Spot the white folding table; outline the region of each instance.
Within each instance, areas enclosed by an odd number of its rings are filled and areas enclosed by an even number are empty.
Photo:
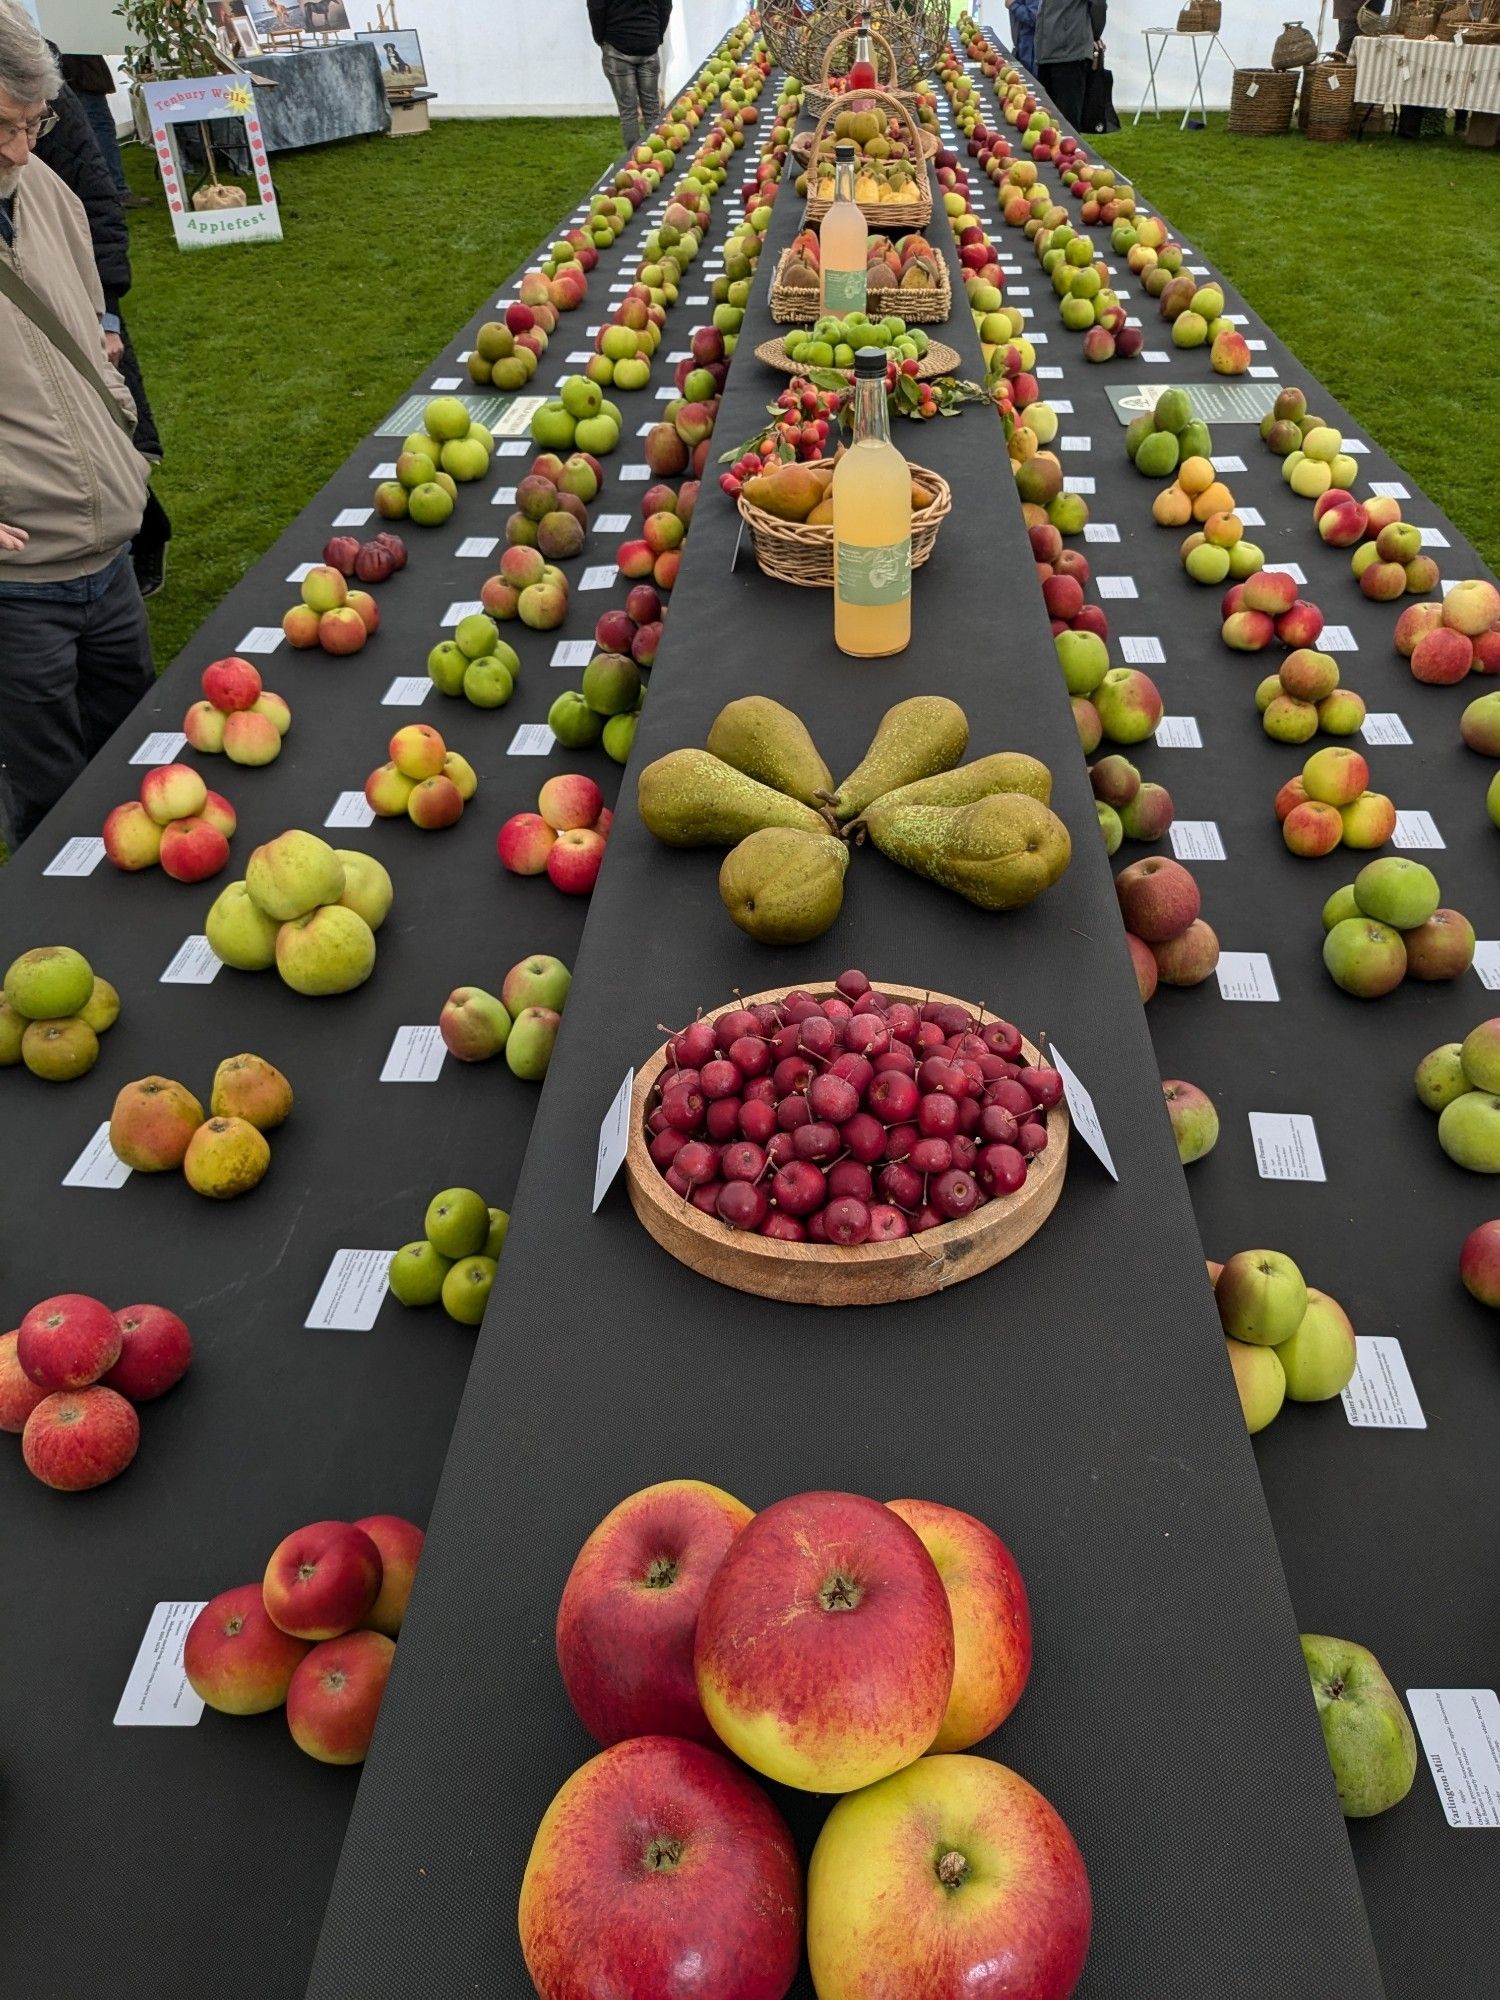
[[[1154,113],[1158,118],[1162,115],[1156,91],[1157,70],[1170,41],[1180,39],[1190,42],[1194,67],[1194,83],[1179,129],[1185,128],[1196,104],[1199,116],[1206,123],[1207,115],[1203,88],[1204,72],[1216,48],[1233,70],[1233,60],[1214,29],[1194,31],[1158,28],[1142,30],[1147,45],[1148,65],[1148,85]],[[1132,124],[1138,123],[1144,109],[1144,99],[1137,107]]]

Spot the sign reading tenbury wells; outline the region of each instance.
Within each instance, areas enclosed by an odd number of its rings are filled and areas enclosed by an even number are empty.
[[[252,86],[243,75],[231,75],[143,82],[142,95],[179,248],[210,247],[222,243],[282,240],[280,216]],[[176,127],[224,118],[242,122],[259,199],[240,206],[195,210],[185,191]]]

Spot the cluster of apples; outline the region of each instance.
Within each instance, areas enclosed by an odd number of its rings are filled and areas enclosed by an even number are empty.
[[[458,621],[452,639],[439,641],[427,654],[428,677],[444,696],[466,698],[471,705],[483,709],[499,708],[509,702],[521,672],[521,660],[515,649],[501,640],[495,619],[487,613],[469,613]],[[464,790],[473,774],[467,762],[453,753],[446,753],[453,760],[447,769],[467,798],[475,787]],[[396,804],[396,788],[386,779],[390,817],[403,808]],[[406,810],[410,807],[410,794],[406,795]]]
[[[1164,785],[1143,781],[1138,768],[1118,753],[1108,755],[1089,766],[1089,776],[1096,803],[1096,813],[1108,856],[1114,856],[1125,837],[1147,843],[1158,841],[1169,829],[1175,816],[1174,801]]]
[[[1479,1173],[1500,1173],[1500,1018],[1491,1018],[1473,1028],[1462,1042],[1449,1043],[1432,1050],[1417,1067],[1414,1079],[1417,1095],[1426,1108],[1438,1114],[1438,1142],[1444,1154],[1462,1168]]]
[[[418,1307],[441,1303],[449,1318],[461,1325],[477,1328],[482,1321],[509,1226],[509,1212],[488,1205],[482,1196],[472,1189],[455,1187],[434,1195],[425,1212],[423,1238],[403,1246],[389,1261],[388,1280],[392,1293],[403,1306]]]
[[[182,1663],[188,1683],[207,1706],[231,1716],[258,1715],[285,1706],[291,1737],[308,1756],[331,1765],[358,1765],[367,1754],[424,1540],[423,1531],[401,1516],[376,1515],[354,1522],[315,1522],[286,1537],[271,1555],[262,1580],[222,1592],[204,1605],[186,1635]]]
[[[479,329],[465,365],[473,383],[512,393],[523,388],[535,373],[541,357],[548,347],[548,334],[556,328],[557,312],[549,303],[526,304],[518,301],[509,305],[502,319],[485,322]]]
[[[1226,318],[1223,289],[1214,281],[1200,282],[1190,273],[1179,270],[1161,290],[1158,299],[1160,317],[1170,325],[1173,346],[1192,349],[1209,343],[1211,368],[1217,373],[1234,376],[1245,372],[1251,361],[1251,351],[1237,328]]]
[[[618,405],[605,398],[599,385],[583,373],[562,378],[557,395],[542,403],[531,418],[530,433],[533,441],[544,450],[556,453],[585,451],[593,455],[607,455],[617,448],[623,428],[623,417]]]
[[[458,1060],[468,1062],[489,1060],[504,1051],[510,1072],[526,1081],[541,1081],[547,1070],[571,983],[571,971],[559,958],[535,952],[512,967],[505,977],[498,996],[472,984],[456,988],[448,995],[438,1022],[445,1048]]]
[[[293,720],[288,703],[280,695],[264,689],[261,674],[251,663],[232,655],[209,664],[200,678],[204,697],[187,708],[182,727],[187,742],[202,754],[225,754],[232,763],[258,767],[274,762]]]
[[[1366,716],[1366,703],[1357,692],[1340,684],[1340,669],[1331,655],[1301,646],[1286,656],[1278,671],[1262,680],[1256,692],[1256,701],[1266,735],[1277,741],[1300,745],[1321,730],[1333,736],[1352,736],[1360,731]]]
[[[441,526],[452,514],[459,484],[482,480],[488,472],[495,443],[489,428],[472,418],[465,403],[457,396],[442,396],[429,400],[423,410],[423,429],[407,436],[395,463],[395,478],[378,483],[373,496],[376,511],[385,519],[409,518],[419,526]]]
[[[546,563],[553,564],[579,555],[588,529],[587,503],[596,497],[604,479],[600,461],[588,453],[574,452],[564,462],[554,454],[542,454],[516,488],[516,507],[505,523],[506,546],[536,548]]]
[[[1500,592],[1486,579],[1469,579],[1454,584],[1440,603],[1408,606],[1398,617],[1393,638],[1397,652],[1408,659],[1413,676],[1424,683],[1438,685],[1456,684],[1473,672],[1487,675],[1500,674]]]
[[[1395,830],[1397,815],[1392,801],[1384,794],[1369,790],[1369,765],[1361,753],[1345,745],[1333,745],[1310,754],[1298,776],[1287,781],[1277,793],[1274,806],[1288,850],[1303,858],[1317,858],[1342,845],[1357,849],[1375,849],[1385,844]]]
[[[632,583],[650,582],[658,592],[669,592],[676,583],[682,559],[682,548],[688,534],[700,488],[700,481],[691,478],[675,489],[664,482],[650,487],[642,497],[642,534],[619,544],[616,560],[621,575]]]
[[[45,1081],[70,1081],[89,1072],[99,1057],[99,1037],[112,1027],[120,1012],[119,994],[109,981],[99,978],[82,954],[68,946],[36,947],[18,956],[7,969],[0,997],[0,1067],[23,1065],[34,1075]]]
[[[1201,984],[1213,973],[1219,959],[1219,940],[1201,914],[1201,895],[1195,879],[1187,868],[1169,857],[1153,855],[1129,865],[1115,877],[1115,888],[1140,996],[1147,1003],[1160,984],[1183,987]]]
[[[1191,460],[1208,463],[1208,477],[1204,480],[1198,467],[1186,482],[1179,477],[1175,484],[1189,504],[1186,512],[1152,512],[1160,525],[1181,526],[1193,517],[1192,502],[1212,484],[1216,476],[1212,461],[1213,444],[1209,426],[1196,416],[1188,391],[1181,387],[1166,390],[1151,409],[1133,418],[1124,433],[1125,453],[1140,474],[1153,478],[1167,478]],[[1233,507],[1233,495],[1229,495],[1228,506]],[[1171,485],[1164,492],[1173,493]]]
[[[703,1992],[782,2000],[799,1974],[804,1943],[815,1989],[825,1996],[929,1991],[938,1965],[944,1991],[983,1991],[1000,1965],[1012,1993],[1068,2000],[1081,1978],[1093,1917],[1086,1868],[1067,1826],[1042,1794],[1001,1763],[964,1753],[1000,1725],[1021,1698],[1033,1643],[1025,1584],[1009,1548],[975,1516],[923,1499],[880,1502],[844,1492],[799,1493],[755,1513],[729,1493],[695,1479],[662,1481],[620,1502],[588,1536],[564,1585],[555,1629],[559,1673],[579,1719],[603,1749],[566,1781],[542,1819],[524,1873],[518,1914],[523,1957],[541,2000],[604,1992],[668,1993],[685,1963]],[[803,1878],[794,1842],[776,1806],[750,1773],[804,1792],[836,1795]]]
[[[1164,713],[1163,698],[1151,677],[1138,668],[1110,667],[1106,644],[1095,631],[1066,629],[1057,633],[1054,642],[1070,698],[1080,744],[1086,756],[1092,756],[1103,740],[1127,746],[1143,742],[1155,734]]]
[[[479,784],[473,768],[459,753],[449,750],[442,735],[428,724],[408,724],[397,730],[388,741],[388,761],[372,770],[362,787],[366,800],[378,817],[405,817],[424,830],[441,829],[458,822]],[[470,658],[462,688],[467,694],[471,673],[485,671],[485,657]],[[493,672],[504,681],[510,680],[507,668],[497,658]],[[498,634],[490,620],[484,618],[498,645]],[[507,685],[503,699],[510,698]]]
[[[127,1084],[116,1096],[109,1123],[110,1146],[119,1160],[135,1172],[156,1173],[180,1170],[191,1189],[205,1197],[226,1201],[253,1190],[270,1167],[270,1147],[264,1135],[284,1123],[293,1108],[293,1089],[284,1074],[261,1056],[245,1053],[221,1061],[213,1077],[208,1117],[199,1099],[179,1081],[154,1075]]]
[[[1458,910],[1440,906],[1440,887],[1430,868],[1406,858],[1392,855],[1367,864],[1353,881],[1330,897],[1323,907],[1324,965],[1338,987],[1360,999],[1382,997],[1409,976],[1424,982],[1456,980],[1472,967],[1475,949],[1475,930]]]
[[[540,548],[523,542],[509,544],[501,555],[496,573],[485,580],[480,591],[480,602],[488,618],[504,622],[517,620],[529,629],[540,631],[555,630],[565,622],[569,607],[569,586],[565,573],[544,556]],[[545,455],[536,462],[542,466],[551,455]]]
[[[192,1341],[187,1327],[177,1315],[156,1304],[137,1304],[113,1311],[91,1295],[65,1294],[42,1300],[26,1313],[15,1330],[0,1336],[0,1430],[21,1434],[25,1467],[42,1483],[62,1493],[88,1490],[112,1480],[132,1462],[139,1445],[140,1427],[135,1404],[158,1398],[182,1379],[192,1359]]]
[[[157,865],[172,879],[187,883],[199,882],[220,873],[230,857],[230,840],[237,827],[237,816],[229,801],[208,789],[200,773],[191,766],[175,763],[151,768],[142,779],[138,799],[114,807],[106,817],[101,830],[106,857],[122,872],[139,872]]]
[[[1342,433],[1309,410],[1305,394],[1299,387],[1282,388],[1260,426],[1261,435],[1268,448],[1282,460],[1282,478],[1299,497],[1315,501],[1331,489],[1352,490],[1358,470],[1355,457],[1344,450]]]
[[[628,760],[645,696],[645,686],[639,666],[629,654],[601,651],[587,664],[579,688],[564,691],[551,704],[547,722],[558,742],[567,749],[578,749],[601,745],[611,760],[622,765]]]
[[[1077,231],[1068,219],[1050,226],[1045,222],[1033,239],[1034,248],[1060,302],[1060,316],[1066,329],[1083,334],[1084,359],[1099,364],[1115,358],[1132,359],[1142,351],[1145,335],[1140,325],[1128,325],[1126,307],[1110,284],[1110,269],[1096,251],[1092,236]]]
[[[536,811],[516,813],[503,824],[497,837],[497,853],[505,869],[519,875],[547,875],[553,886],[570,895],[591,895],[600,868],[614,815],[604,804],[602,791],[594,780],[577,773],[551,776],[540,788]]]
[[[1232,584],[1221,601],[1221,635],[1226,646],[1241,652],[1260,652],[1275,641],[1291,649],[1314,648],[1326,622],[1319,606],[1298,596],[1296,581],[1286,572],[1260,568],[1243,580]]]
[[[574,311],[583,304],[588,292],[588,272],[597,265],[598,251],[579,228],[553,242],[539,268],[527,270],[516,289],[519,302],[529,307],[548,305],[559,313]]]
[[[376,955],[375,936],[393,904],[393,884],[381,862],[358,850],[335,850],[318,835],[292,828],[252,851],[245,878],[224,888],[207,913],[204,928],[209,946],[225,966],[252,973],[275,967],[284,983],[297,993],[315,997],[347,992],[363,983],[373,971]]]
[[[1357,1337],[1348,1316],[1335,1299],[1308,1285],[1292,1258],[1271,1249],[1238,1252],[1222,1264],[1210,1260],[1207,1267],[1247,1430],[1254,1435],[1272,1422],[1288,1398],[1295,1402],[1322,1402],[1339,1395],[1355,1374]]]
[[[300,583],[300,601],[283,615],[282,630],[290,646],[303,651],[316,647],[339,657],[362,651],[369,638],[379,629],[379,610],[372,595],[362,589],[350,589],[344,572],[327,563],[312,566]]]
[[[660,345],[666,317],[666,307],[653,302],[648,285],[632,285],[594,335],[595,351],[584,367],[587,378],[602,389],[637,390],[650,385],[652,358]]]

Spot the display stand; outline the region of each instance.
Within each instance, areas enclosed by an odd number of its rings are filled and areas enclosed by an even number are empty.
[[[1215,30],[1143,29],[1142,33],[1147,46],[1148,84],[1154,114],[1158,119],[1162,115],[1156,88],[1157,70],[1170,41],[1181,40],[1190,43],[1194,69],[1194,83],[1178,129],[1185,129],[1193,112],[1195,99],[1199,117],[1206,123],[1207,115],[1203,89],[1204,72],[1216,48],[1233,69],[1233,60]],[[1138,124],[1145,106],[1144,101],[1138,106],[1131,124]]]
[[[1500,114],[1500,43],[1467,44],[1463,42],[1414,41],[1401,37],[1358,37],[1353,44],[1356,102],[1437,108],[1447,112],[1462,111],[1489,117]]]

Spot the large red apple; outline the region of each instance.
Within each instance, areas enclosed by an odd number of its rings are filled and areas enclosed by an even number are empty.
[[[184,1644],[183,1665],[189,1683],[207,1705],[230,1715],[260,1714],[283,1704],[295,1669],[310,1650],[308,1643],[291,1637],[273,1624],[264,1609],[261,1584],[253,1583],[225,1591],[206,1604],[189,1630]]]
[[[1027,1594],[1020,1570],[1006,1545],[987,1525],[967,1513],[934,1502],[908,1499],[888,1503],[918,1534],[933,1561],[947,1593],[955,1634],[955,1667],[953,1685],[943,1723],[932,1747],[936,1753],[963,1750],[985,1738],[1010,1715],[1026,1686],[1032,1658],[1032,1628]]]
[[[364,1620],[377,1600],[383,1574],[380,1551],[367,1533],[346,1522],[326,1521],[311,1524],[286,1537],[272,1554],[263,1579],[263,1598],[267,1614],[282,1631],[306,1640],[325,1641],[346,1633]]]
[[[113,1389],[94,1386],[75,1391],[56,1391],[44,1396],[27,1418],[22,1435],[22,1455],[27,1468],[43,1483],[59,1491],[84,1491],[112,1480],[132,1462],[139,1444],[140,1424],[133,1406]]]
[[[921,1995],[923,2000],[1068,2000],[1082,1973],[1091,1930],[1091,1896],[1084,1862],[1065,1823],[1046,1799],[1010,1769],[985,1758],[932,1756],[834,1805],[814,1848],[808,1875],[808,1956],[818,2000],[885,2000],[892,1995]]]
[[[556,1632],[557,1656],[565,1687],[584,1728],[604,1746],[632,1736],[662,1734],[712,1743],[716,1740],[699,1701],[693,1670],[694,1635],[704,1593],[735,1537],[753,1517],[751,1510],[729,1494],[704,1482],[684,1479],[656,1483],[620,1502],[589,1535],[572,1567],[559,1604]]]
[[[114,1366],[121,1352],[121,1331],[109,1309],[96,1299],[79,1293],[47,1298],[30,1309],[17,1328],[17,1359],[29,1377],[47,1391],[79,1389],[90,1385]]]
[[[931,1747],[945,1714],[954,1672],[954,1632],[946,1594],[936,1569],[916,1533],[892,1511],[863,1496],[817,1491],[776,1502],[742,1530],[710,1583],[697,1624],[694,1665],[700,1701],[712,1728],[729,1749],[762,1774],[802,1790],[843,1793],[872,1783],[911,1763]]]
[[[135,1402],[155,1399],[177,1383],[186,1372],[193,1356],[190,1332],[182,1320],[169,1310],[151,1303],[122,1308],[114,1314],[123,1341],[117,1361],[103,1378],[104,1383]]]
[[[769,1799],[719,1752],[677,1738],[644,1735],[605,1749],[570,1777],[548,1807],[531,1849],[520,1895],[519,1928],[524,1959],[541,2000],[666,2000],[666,1996],[702,1995],[717,2000],[783,2000],[799,1970],[802,1920],[802,1875],[790,1833]]]

